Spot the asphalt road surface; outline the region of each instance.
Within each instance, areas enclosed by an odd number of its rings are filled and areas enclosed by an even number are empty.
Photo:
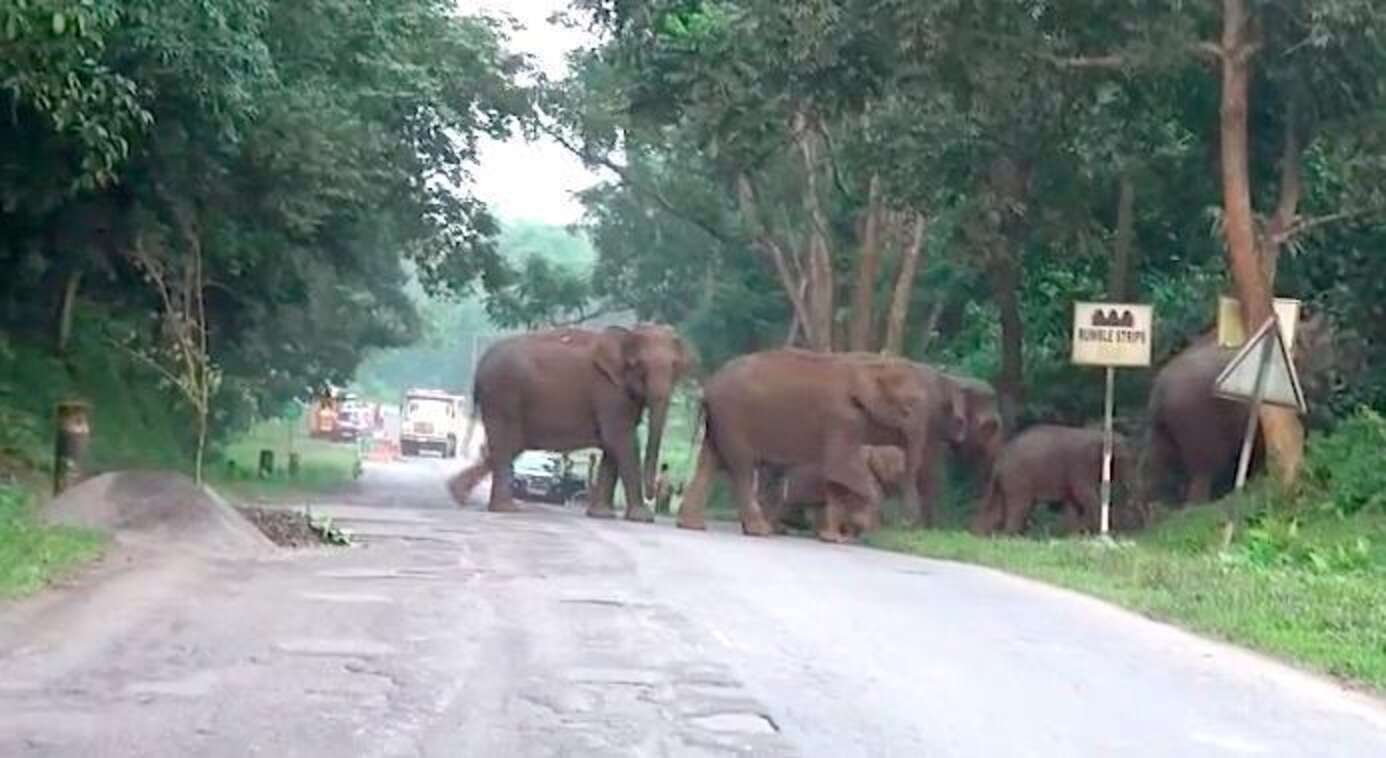
[[[7,756],[630,756],[1386,756],[1386,713],[1380,701],[1074,595],[980,569],[792,538],[752,539],[732,533],[591,520],[574,511],[534,506],[521,514],[494,514],[451,507],[442,489],[443,474],[457,461],[417,459],[369,466],[357,490],[325,506],[363,539],[361,548],[302,551],[268,560],[212,562],[174,557],[112,564],[70,588],[5,609],[0,616],[0,755]]]

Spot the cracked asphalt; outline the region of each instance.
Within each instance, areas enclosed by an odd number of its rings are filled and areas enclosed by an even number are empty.
[[[360,548],[298,550],[256,560],[118,552],[72,585],[0,609],[0,756],[832,756],[1386,756],[1386,709],[1379,701],[1238,650],[1118,611],[1095,601],[986,570],[798,539],[750,539],[728,531],[686,532],[669,526],[590,520],[573,510],[533,506],[516,515],[452,508],[441,485],[451,461],[372,462],[355,490],[315,506],[358,534]]]

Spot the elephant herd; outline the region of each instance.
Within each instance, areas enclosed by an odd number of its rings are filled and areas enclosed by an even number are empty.
[[[1033,425],[1006,441],[994,389],[986,382],[902,358],[868,353],[823,353],[787,348],[747,354],[732,360],[703,380],[700,413],[702,443],[677,516],[680,528],[705,529],[706,502],[717,474],[728,477],[744,534],[763,536],[784,530],[810,508],[818,538],[840,543],[879,526],[882,498],[896,494],[919,526],[933,525],[936,462],[946,451],[966,464],[986,492],[971,525],[978,534],[1021,532],[1036,504],[1061,504],[1066,532],[1096,528],[1103,441],[1100,430],[1045,424]],[[449,490],[459,505],[488,473],[495,483],[509,482],[512,460],[527,448],[562,452],[594,447],[604,452],[588,502],[588,516],[612,518],[616,479],[623,485],[627,520],[653,521],[644,493],[651,493],[673,389],[695,370],[696,361],[686,342],[668,325],[642,324],[598,330],[562,328],[509,337],[491,346],[477,365],[472,398],[487,437],[481,458],[448,481]],[[1150,391],[1144,463],[1137,463],[1130,443],[1118,434],[1113,463],[1117,477],[1139,481],[1133,504],[1156,496],[1166,474],[1183,473],[1188,483],[1175,498],[1201,502],[1211,496],[1215,480],[1234,463],[1246,417],[1245,406],[1215,396],[1212,385],[1236,350],[1219,346],[1209,333],[1175,356],[1157,373]],[[1313,342],[1321,331],[1313,320],[1300,324],[1296,362],[1314,357]],[[508,486],[491,486],[489,509],[498,512],[515,508]],[[648,410],[643,466],[636,430]],[[1313,367],[1301,370],[1306,390],[1315,390]]]

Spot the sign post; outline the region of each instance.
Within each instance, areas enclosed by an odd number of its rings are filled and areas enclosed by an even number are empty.
[[[1153,310],[1151,305],[1077,302],[1075,306],[1072,351],[1072,362],[1079,365],[1105,366],[1104,433],[1101,479],[1100,533],[1105,536],[1109,533],[1112,490],[1112,464],[1114,452],[1114,432],[1113,428],[1115,369],[1119,367],[1145,367],[1150,365],[1153,339]]]
[[[1214,392],[1221,397],[1248,402],[1250,406],[1237,469],[1236,490],[1243,489],[1248,474],[1250,458],[1258,428],[1260,407],[1266,403],[1291,408],[1302,414],[1308,410],[1287,344],[1285,329],[1279,325],[1279,316],[1273,313],[1232,358],[1215,381]]]
[[[1223,347],[1241,348],[1246,343],[1246,332],[1241,319],[1240,300],[1226,296],[1220,296],[1218,302],[1217,326],[1218,344]],[[1293,346],[1301,307],[1301,301],[1288,298],[1275,298],[1271,306],[1278,321],[1287,346]]]

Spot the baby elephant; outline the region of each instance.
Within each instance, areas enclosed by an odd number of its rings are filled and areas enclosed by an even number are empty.
[[[862,451],[868,469],[872,475],[873,492],[871,498],[852,498],[848,492],[840,495],[845,507],[845,522],[837,525],[828,522],[832,515],[827,508],[828,485],[819,469],[811,465],[790,466],[765,499],[772,513],[772,522],[777,532],[784,533],[787,529],[801,525],[809,509],[813,509],[813,530],[827,540],[839,529],[844,537],[852,538],[879,527],[881,498],[888,495],[899,495],[905,479],[904,451],[895,446],[863,446]]]
[[[988,484],[986,497],[972,524],[972,532],[981,535],[991,534],[1000,528],[1009,535],[1022,532],[1035,503],[1061,503],[1064,509],[1064,532],[1070,534],[1084,528],[1096,530],[1100,519],[1100,487],[1102,467],[1103,435],[1101,430],[1037,424],[1016,436],[1000,452]],[[1128,469],[1129,455],[1126,440],[1118,434],[1114,438],[1113,480],[1119,470]]]

